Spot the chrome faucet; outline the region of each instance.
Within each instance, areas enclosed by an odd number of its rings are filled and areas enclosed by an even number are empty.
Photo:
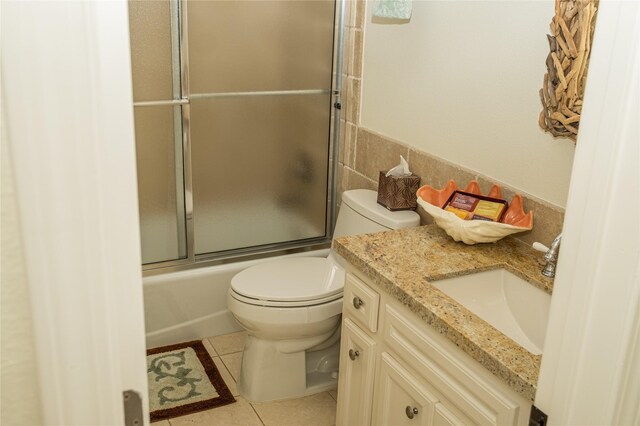
[[[546,252],[543,259],[547,262],[543,269],[541,273],[545,276],[551,278],[555,277],[556,268],[561,240],[562,234],[559,234],[553,241],[550,247]]]

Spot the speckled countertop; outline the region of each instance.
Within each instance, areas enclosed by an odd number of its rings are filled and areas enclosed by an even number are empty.
[[[540,274],[542,255],[523,243],[508,237],[494,244],[479,244],[471,246],[455,242],[434,224],[421,227],[339,238],[333,242],[335,251],[368,277],[382,290],[396,298],[494,374],[504,380],[511,388],[533,402],[535,395],[541,356],[532,354],[429,283],[433,281],[499,268],[508,270],[551,294],[553,282]]]

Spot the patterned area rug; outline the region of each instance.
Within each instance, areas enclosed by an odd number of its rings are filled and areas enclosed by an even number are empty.
[[[201,341],[192,341],[179,344],[147,350],[147,366],[149,389],[150,418],[152,422],[188,414],[236,402],[222,378],[213,361]]]

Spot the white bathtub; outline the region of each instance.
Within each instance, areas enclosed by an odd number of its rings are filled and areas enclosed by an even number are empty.
[[[206,267],[143,278],[143,282],[147,348],[151,348],[219,335],[242,330],[227,308],[226,299],[232,277],[245,268],[274,258],[263,259]],[[328,249],[283,256],[281,257],[306,256],[326,257],[330,253]]]

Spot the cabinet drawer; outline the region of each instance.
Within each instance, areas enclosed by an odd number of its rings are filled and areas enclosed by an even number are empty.
[[[368,425],[370,421],[373,396],[373,389],[375,369],[375,342],[352,321],[348,317],[343,322],[341,340],[337,414],[336,424],[340,426]]]
[[[344,291],[344,312],[347,313],[364,327],[372,332],[376,332],[378,323],[378,311],[380,300],[380,295],[362,281],[353,275],[348,273],[346,280]]]
[[[513,425],[526,423],[530,403],[523,398],[514,394],[487,371],[474,371],[466,365],[477,362],[465,354],[453,355],[458,348],[426,324],[417,324],[390,305],[386,305],[384,311],[384,328],[382,337],[385,343],[397,356],[416,369],[425,381],[442,395],[449,406],[437,406],[435,418],[444,423],[456,424],[462,413],[480,424],[491,425]]]

